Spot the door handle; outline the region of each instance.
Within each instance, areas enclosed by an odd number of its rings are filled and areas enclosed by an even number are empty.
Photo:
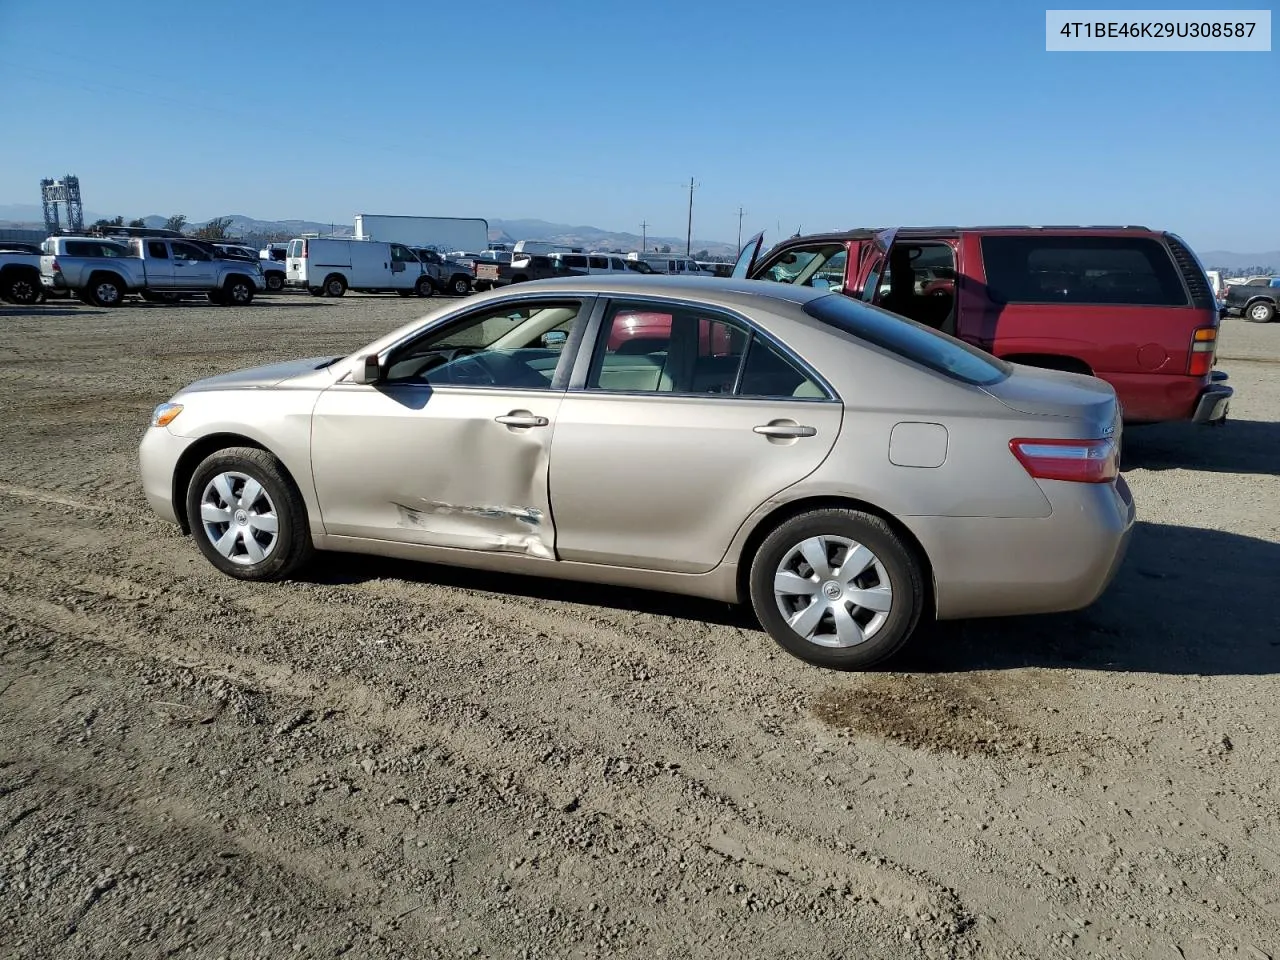
[[[791,423],[784,423],[774,422],[769,424],[753,426],[753,432],[769,437],[788,438],[808,437],[815,436],[817,432],[815,427]]]
[[[535,427],[546,426],[549,422],[548,418],[520,412],[514,412],[495,417],[496,422],[510,426],[525,427]]]

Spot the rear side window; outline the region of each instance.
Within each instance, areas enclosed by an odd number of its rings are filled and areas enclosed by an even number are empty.
[[[1029,236],[987,236],[981,242],[989,295],[996,303],[1186,306],[1189,300],[1178,270],[1164,246],[1155,239],[1136,237]]]
[[[1010,367],[996,358],[924,325],[878,308],[872,307],[839,294],[830,294],[808,302],[802,309],[812,317],[884,350],[965,383],[987,386],[1005,379],[1010,375]]]

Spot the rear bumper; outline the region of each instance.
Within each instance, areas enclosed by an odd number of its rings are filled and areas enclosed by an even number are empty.
[[[933,565],[937,617],[943,619],[1053,613],[1088,607],[1106,590],[1124,559],[1137,512],[1127,484],[1121,476],[1114,485],[1040,481],[1054,511],[1047,518],[905,517]]]
[[[1192,419],[1196,424],[1213,424],[1220,423],[1226,419],[1229,407],[1229,402],[1234,393],[1233,388],[1227,386],[1218,379],[1214,379],[1200,394]]]

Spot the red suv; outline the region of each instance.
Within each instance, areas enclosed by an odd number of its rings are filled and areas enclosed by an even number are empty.
[[[762,234],[752,238],[743,250],[733,276],[830,287],[949,334],[1007,360],[1034,366],[1092,374],[1114,385],[1128,424],[1191,419],[1198,423],[1222,423],[1233,389],[1225,385],[1226,374],[1214,370],[1219,321],[1218,307],[1204,269],[1189,247],[1177,235],[1138,227],[943,227],[853,231],[789,238],[760,256]]]

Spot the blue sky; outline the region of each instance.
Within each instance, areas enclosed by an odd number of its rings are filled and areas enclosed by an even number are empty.
[[[784,4],[778,2],[628,3],[275,2],[246,5],[119,3],[0,1],[0,114],[5,118],[0,203],[37,203],[40,177],[78,173],[88,210],[106,214],[186,213],[194,221],[225,213],[349,222],[355,212],[542,219],[622,230],[684,236],[688,177],[696,177],[694,236],[733,242],[743,206],[746,234],[901,223],[1144,223],[1180,232],[1198,248],[1249,252],[1280,249],[1280,53],[1046,53],[1044,4],[956,2]]]

